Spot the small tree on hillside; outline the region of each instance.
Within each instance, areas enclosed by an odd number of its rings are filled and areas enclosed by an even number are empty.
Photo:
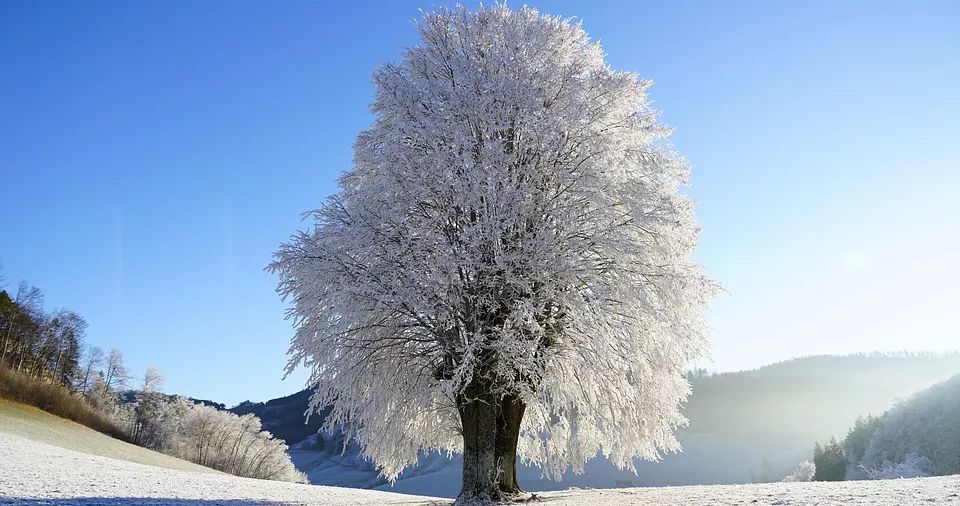
[[[133,402],[127,403],[120,407],[120,425],[128,428],[130,441],[138,445],[154,449],[161,449],[167,439],[169,431],[169,416],[168,409],[170,404],[166,398],[160,391],[163,386],[163,375],[159,368],[152,366],[148,366],[143,375],[142,382],[139,390],[134,395]]]
[[[106,364],[103,373],[103,385],[107,390],[116,391],[121,391],[126,387],[130,377],[128,370],[125,366],[122,353],[115,348],[110,350],[106,360]]]
[[[796,469],[782,480],[785,482],[808,482],[814,479],[816,472],[815,463],[806,460],[799,463]]]
[[[689,166],[665,142],[669,130],[659,124],[645,94],[650,83],[606,67],[602,50],[578,25],[525,8],[516,12],[499,5],[470,12],[461,8],[426,15],[419,27],[422,43],[406,51],[400,64],[386,64],[375,73],[374,125],[357,138],[353,168],[340,178],[340,191],[312,215],[317,223],[282,246],[269,268],[280,276],[279,293],[291,302],[296,331],[289,371],[302,362],[312,367],[313,408],[333,405],[326,426],[344,424],[389,480],[417,461],[418,451],[437,449],[464,453],[462,500],[495,499],[520,493],[515,471],[517,454],[557,477],[570,466],[577,472],[600,451],[620,468],[633,469],[635,458],[652,459],[680,447],[671,430],[685,422],[679,407],[690,391],[682,371],[705,350],[703,315],[714,288],[690,259],[698,238],[691,202],[677,190],[687,181]]]
[[[835,438],[831,438],[829,442],[822,446],[815,442],[814,455],[815,474],[814,481],[842,481],[845,477],[846,473],[847,461],[844,455],[842,446]]]
[[[147,367],[143,375],[140,391],[143,392],[158,392],[162,390],[165,378],[161,370],[157,367],[152,365]]]
[[[80,368],[74,388],[84,395],[88,395],[91,391],[97,374],[104,361],[104,353],[102,349],[95,346],[89,345],[84,353],[82,365]]]

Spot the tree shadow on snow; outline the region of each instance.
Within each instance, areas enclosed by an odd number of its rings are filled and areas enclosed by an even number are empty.
[[[288,506],[292,504],[279,501],[248,500],[238,499],[207,499],[148,498],[142,497],[87,497],[65,498],[30,498],[6,497],[0,499],[0,506],[24,506],[28,505],[45,506]]]
[[[39,498],[0,497],[0,506],[151,506],[291,506],[303,503],[291,502],[247,499],[188,499],[166,498],[124,497],[88,497],[43,499]],[[414,501],[408,504],[449,504],[449,502],[442,503],[420,502]],[[318,498],[318,504],[322,504],[322,499]]]

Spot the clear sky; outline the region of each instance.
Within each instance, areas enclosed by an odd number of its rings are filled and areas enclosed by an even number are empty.
[[[299,213],[319,206],[350,162],[353,137],[370,122],[371,73],[379,63],[397,60],[402,47],[417,43],[411,20],[440,2],[6,2],[0,6],[0,256],[9,289],[24,278],[44,290],[48,309],[66,306],[88,318],[90,342],[123,350],[134,373],[153,363],[166,372],[168,391],[234,404],[244,399],[264,400],[301,389],[305,374],[280,382],[291,328],[274,290],[275,278],[262,271],[276,247],[302,224]],[[960,312],[956,305],[960,274],[960,2],[640,2],[543,2],[534,4],[544,12],[581,18],[587,31],[604,44],[611,66],[655,80],[652,96],[664,122],[676,128],[673,142],[695,167],[690,194],[696,198],[703,235],[697,258],[727,290],[711,310],[714,370],[743,369],[799,355],[879,350],[960,348]]]

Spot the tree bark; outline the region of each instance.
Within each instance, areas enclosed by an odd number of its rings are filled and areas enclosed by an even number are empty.
[[[2,354],[0,354],[0,363],[5,363],[5,360],[9,343],[10,343],[13,327],[16,321],[15,315],[8,324],[9,325],[5,336]]]
[[[522,492],[517,481],[516,472],[516,455],[520,426],[525,408],[523,403],[516,395],[507,395],[500,398],[489,393],[489,389],[482,385],[470,385],[462,397],[459,408],[463,432],[463,476],[462,487],[457,503],[467,503],[477,501],[502,501],[511,499]]]
[[[501,493],[508,496],[514,496],[522,492],[517,481],[516,466],[517,447],[520,428],[525,409],[525,405],[517,395],[505,395],[499,402],[499,407],[497,419],[497,429],[495,449],[495,454],[498,467],[498,487]]]
[[[466,389],[459,407],[463,434],[463,452],[462,487],[457,502],[467,503],[477,501],[497,501],[501,499],[497,482],[496,458],[495,453],[497,405],[494,395],[484,392],[485,388],[472,385]]]

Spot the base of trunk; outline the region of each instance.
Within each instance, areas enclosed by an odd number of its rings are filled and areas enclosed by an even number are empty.
[[[500,493],[492,498],[486,496],[480,497],[467,497],[461,494],[452,505],[454,506],[468,506],[491,505],[499,505],[528,503],[541,500],[536,494],[521,491],[519,492],[510,494],[504,493]]]
[[[462,401],[458,407],[462,424],[464,446],[463,476],[462,489],[455,504],[498,503],[528,501],[533,497],[520,489],[516,475],[516,456],[520,427],[526,405],[515,395],[495,396],[488,393],[488,388],[468,388]]]
[[[463,452],[462,487],[458,499],[459,504],[490,502],[501,500],[497,481],[497,470],[494,446],[496,441],[496,416],[497,410],[495,397],[487,392],[488,389],[472,384],[465,392],[464,399],[459,406],[463,436]]]

